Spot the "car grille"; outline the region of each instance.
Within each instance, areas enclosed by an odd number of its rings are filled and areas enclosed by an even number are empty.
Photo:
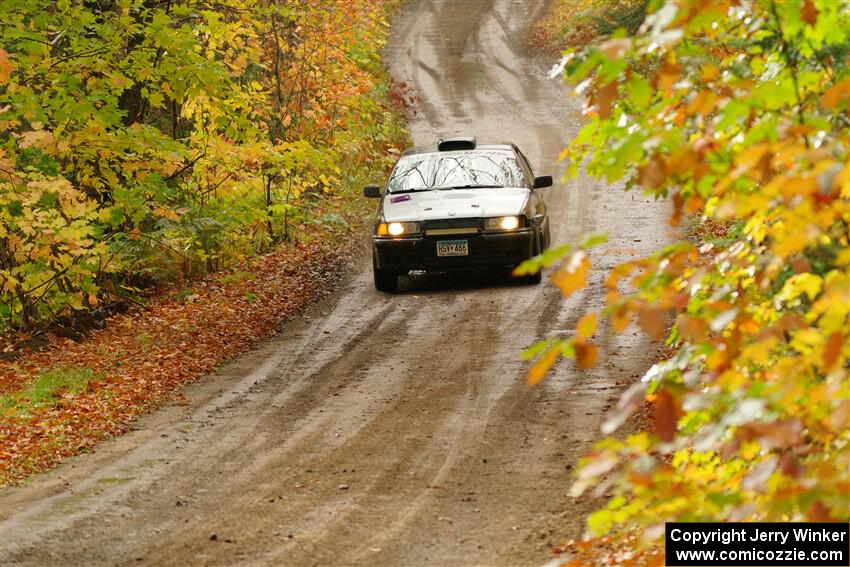
[[[476,234],[480,232],[482,228],[482,220],[473,218],[466,218],[462,219],[445,219],[429,221],[425,222],[425,234],[428,236],[444,236]]]
[[[442,236],[465,235],[476,234],[480,231],[478,227],[454,227],[450,228],[426,228],[426,236]]]

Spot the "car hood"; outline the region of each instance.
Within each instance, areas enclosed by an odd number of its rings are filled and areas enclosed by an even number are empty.
[[[389,194],[383,198],[383,216],[386,222],[421,221],[442,219],[504,216],[521,214],[530,192],[527,188],[481,188],[477,189],[459,189],[413,192],[395,195]]]

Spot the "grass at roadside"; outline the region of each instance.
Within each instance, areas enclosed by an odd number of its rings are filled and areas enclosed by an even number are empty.
[[[183,385],[211,371],[274,332],[282,321],[326,294],[347,267],[358,246],[364,204],[353,202],[338,204],[346,210],[347,228],[331,226],[315,235],[311,243],[291,243],[271,253],[244,261],[231,272],[197,281],[190,288],[173,289],[144,308],[139,307],[110,319],[104,329],[94,331],[80,343],[66,338],[53,337],[46,348],[0,364],[0,430],[0,486],[19,482],[33,473],[53,467],[66,457],[91,450],[100,440],[126,431],[134,418],[174,397]]]
[[[550,5],[545,16],[536,26],[536,36],[541,47],[545,52],[556,53],[570,47],[580,47],[598,38],[608,36],[619,28],[625,28],[630,34],[635,32],[646,14],[647,0],[554,0]]]
[[[63,368],[52,368],[38,375],[21,390],[0,395],[0,412],[18,414],[30,414],[42,407],[56,404],[63,395],[76,395],[86,390],[90,384],[98,381],[101,377],[94,374],[93,370],[86,368]]]

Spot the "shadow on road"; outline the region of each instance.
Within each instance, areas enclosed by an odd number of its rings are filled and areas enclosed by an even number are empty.
[[[499,270],[488,270],[461,271],[451,272],[412,272],[407,276],[401,278],[398,293],[415,293],[438,294],[450,292],[473,292],[483,289],[505,288],[518,287],[523,288],[532,285],[512,276],[509,269]]]

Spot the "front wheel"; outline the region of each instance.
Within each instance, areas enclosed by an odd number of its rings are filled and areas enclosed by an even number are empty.
[[[394,272],[379,269],[373,260],[373,275],[375,288],[379,291],[390,293],[396,292],[398,288],[398,275]]]
[[[540,233],[536,233],[532,253],[532,257],[541,254],[544,249],[548,246],[548,224],[545,230],[545,235]],[[535,272],[537,273],[522,276],[518,279],[524,283],[531,285],[541,284],[542,280],[542,269]]]
[[[531,285],[536,285],[542,283],[542,270],[540,270],[534,274],[526,275],[521,277],[521,282]]]

